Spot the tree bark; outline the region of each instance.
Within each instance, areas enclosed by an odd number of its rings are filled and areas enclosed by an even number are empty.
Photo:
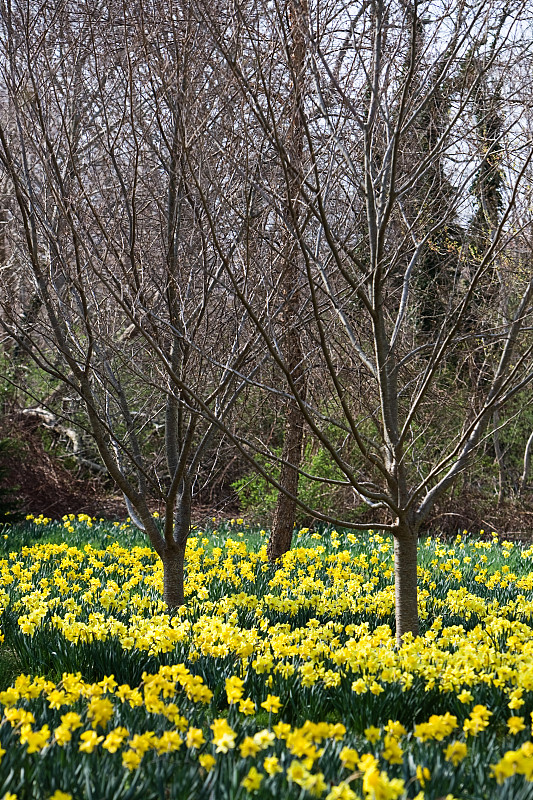
[[[505,498],[506,490],[505,460],[501,445],[499,425],[500,425],[499,413],[496,409],[493,414],[493,443],[496,463],[498,468],[498,497],[497,504],[500,508]]]
[[[191,521],[192,487],[190,478],[186,474],[179,484],[179,489],[175,486],[171,487],[167,500],[167,507],[165,515],[164,546],[159,554],[163,563],[164,577],[164,587],[163,598],[169,611],[175,609],[184,604],[184,565],[186,546],[190,531]],[[174,495],[177,490],[177,499]]]
[[[394,536],[395,601],[396,633],[397,646],[401,645],[403,636],[409,632],[416,636],[419,632],[419,626],[417,592],[417,563],[418,535],[408,524],[400,526]]]
[[[291,495],[296,496],[298,491],[299,475],[298,469],[301,458],[303,431],[303,419],[300,409],[294,404],[290,405],[288,413],[282,456],[283,460],[280,477],[280,483]],[[272,531],[267,548],[267,555],[270,562],[276,561],[291,548],[296,508],[295,500],[282,492],[278,496],[274,517]],[[290,466],[285,462],[289,462],[295,466]]]
[[[161,558],[162,558],[164,574],[164,582],[163,599],[169,611],[176,609],[184,604],[184,561],[186,544],[176,545],[170,548],[166,547]]]

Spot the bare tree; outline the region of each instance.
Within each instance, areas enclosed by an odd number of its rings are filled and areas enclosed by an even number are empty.
[[[224,121],[225,132],[235,104],[226,91],[224,63],[215,60],[200,26],[191,16],[188,4],[138,3],[57,4],[2,3],[0,7],[1,80],[0,161],[14,198],[11,237],[11,266],[36,299],[30,321],[22,305],[10,302],[8,271],[2,270],[2,328],[42,369],[83,401],[91,433],[106,469],[124,495],[132,519],[146,534],[164,565],[164,599],[171,609],[184,601],[184,554],[191,521],[191,505],[201,461],[222,424],[227,424],[242,389],[260,363],[252,350],[258,333],[234,311],[234,299],[223,288],[221,263],[209,241],[209,224],[214,220],[225,246],[231,250],[243,234],[232,207],[247,206],[231,174],[220,175],[211,133]],[[226,206],[205,186],[219,182],[225,184]],[[151,514],[154,499],[164,510],[160,521]]]
[[[253,301],[235,278],[230,258],[224,258],[224,244],[215,240],[236,297],[259,332],[276,368],[284,375],[307,426],[350,485],[356,502],[376,511],[373,525],[394,536],[397,638],[418,631],[417,588],[417,546],[419,534],[433,507],[467,466],[495,423],[503,424],[506,405],[531,381],[533,279],[512,258],[517,237],[527,234],[526,221],[520,217],[532,155],[526,63],[531,64],[530,7],[526,2],[410,2],[375,0],[356,6],[334,2],[310,5],[305,44],[314,80],[300,118],[308,159],[306,168],[294,160],[284,134],[283,111],[291,92],[283,77],[282,44],[292,36],[287,2],[232,4],[234,24],[242,41],[238,54],[227,47],[229,9],[222,0],[216,12],[198,0],[195,9],[229,67],[256,127],[268,142],[278,170],[256,175],[255,184],[278,219],[284,215],[273,173],[286,175],[288,197],[295,180],[299,180],[299,213],[291,218],[290,232],[300,254],[300,280],[305,282],[304,325],[313,348],[305,357],[322,379],[319,395],[303,391],[272,328],[258,320]],[[461,235],[474,211],[470,191],[476,172],[488,166],[490,153],[479,154],[479,98],[482,91],[486,123],[496,115],[501,122],[497,145],[501,204],[484,249],[475,251]],[[514,294],[497,316],[487,303],[496,265],[504,260]],[[465,361],[473,351],[483,360],[483,378],[474,394],[465,378]],[[448,274],[448,281],[429,283],[423,275],[429,252]],[[426,295],[439,292],[439,307],[424,302],[424,325],[420,325],[421,285]],[[429,132],[427,120],[439,105],[438,124]],[[486,88],[493,81],[499,86],[493,104]],[[369,528],[366,518],[350,527]]]

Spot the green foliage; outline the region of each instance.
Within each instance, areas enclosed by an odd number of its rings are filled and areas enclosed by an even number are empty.
[[[5,646],[0,648],[0,691],[4,690],[13,683],[21,671],[21,665],[19,657],[13,649]]]
[[[253,471],[246,474],[231,484],[238,496],[242,512],[253,516],[270,513],[275,506],[277,494],[277,490],[269,483],[257,472]],[[269,467],[269,472],[275,480],[279,479],[280,470],[277,464],[272,467],[269,466],[265,458],[258,455],[255,459],[260,466]],[[281,455],[281,448],[277,448],[276,455]]]
[[[17,442],[11,439],[5,438],[0,440],[0,524],[10,522],[10,523],[18,521],[21,517],[19,509],[20,503],[16,495],[16,487],[9,487],[2,484],[8,474],[10,461],[17,449]]]
[[[323,447],[317,447],[310,441],[305,444],[301,467],[302,471],[323,480],[318,481],[304,475],[299,476],[299,496],[303,503],[312,508],[326,507],[329,509],[342,508],[345,488],[327,482],[345,480],[343,474]],[[258,473],[254,471],[248,473],[233,483],[232,487],[238,495],[242,512],[254,518],[259,518],[270,514],[275,507],[278,493],[276,488]],[[257,463],[266,468],[268,472],[276,480],[280,479],[280,463],[270,463],[262,456],[257,456]],[[281,447],[274,450],[274,455],[281,458]],[[302,520],[303,516],[301,512],[298,518]]]

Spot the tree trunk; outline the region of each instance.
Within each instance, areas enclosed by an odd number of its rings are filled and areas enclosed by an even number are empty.
[[[190,531],[191,521],[192,487],[190,478],[187,474],[180,482],[178,495],[175,502],[172,489],[167,498],[167,507],[165,516],[164,547],[161,556],[164,572],[164,589],[163,598],[170,612],[184,604],[184,564],[186,545]]]
[[[497,504],[499,508],[501,506],[505,497],[506,490],[505,471],[505,462],[500,440],[499,421],[500,423],[498,410],[493,413],[493,442],[496,462],[498,469],[498,499]]]
[[[297,496],[299,477],[298,468],[300,464],[303,434],[303,418],[300,410],[295,404],[291,404],[288,413],[282,456],[284,462],[290,462],[294,467],[283,462],[280,477],[280,483],[292,496]],[[296,507],[295,500],[279,491],[274,517],[271,535],[268,542],[267,555],[270,562],[278,560],[282,555],[290,550],[292,541]]]
[[[417,561],[418,535],[409,525],[401,525],[394,537],[395,596],[396,638],[397,646],[401,645],[402,637],[410,631],[416,637],[419,632],[419,626],[417,596]]]
[[[289,232],[293,226],[297,228],[299,213],[298,209],[304,148],[304,133],[302,124],[304,92],[304,79],[306,52],[306,34],[308,18],[308,0],[291,0],[289,5],[290,53],[293,87],[292,106],[290,112],[290,125],[287,142],[287,150],[290,157],[287,191],[287,206],[285,210],[287,221],[284,264],[280,280],[280,288],[284,303],[282,318],[282,343],[283,353],[300,397],[305,401],[306,395],[306,379],[303,363],[304,357],[299,328],[301,321],[300,296],[300,261],[298,249]],[[295,401],[288,403],[282,456],[283,462],[280,477],[280,484],[287,492],[296,497],[298,489],[303,433],[303,415]],[[290,549],[296,513],[296,501],[280,491],[278,495],[271,534],[267,549],[268,560],[274,562]]]
[[[164,582],[163,599],[169,611],[173,610],[184,604],[184,560],[186,544],[164,549],[162,558],[164,574]]]
[[[520,486],[519,490],[520,496],[524,494],[527,488],[527,484],[529,475],[531,460],[531,451],[533,444],[533,431],[528,438],[524,452],[523,461],[523,470],[520,481]]]

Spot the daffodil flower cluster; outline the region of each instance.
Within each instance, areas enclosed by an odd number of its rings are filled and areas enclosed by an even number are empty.
[[[333,531],[328,540],[304,530],[278,567],[268,565],[263,532],[249,544],[243,520],[235,520],[227,534],[195,532],[188,541],[185,592],[188,604],[171,616],[162,603],[162,570],[151,549],[117,542],[104,547],[44,543],[9,551],[0,560],[0,625],[6,646],[15,652],[25,673],[0,693],[3,715],[0,726],[1,766],[0,793],[46,800],[61,791],[75,799],[93,796],[163,798],[176,786],[183,798],[211,797],[215,786],[221,799],[319,797],[328,800],[374,800],[500,797],[531,790],[533,755],[529,746],[533,703],[533,548],[460,536],[451,544],[429,539],[421,545],[419,607],[423,630],[418,638],[406,636],[400,649],[395,646],[393,626],[394,591],[391,541],[374,532],[365,538]],[[65,518],[65,530],[81,525],[90,530],[95,520]],[[60,682],[39,677],[38,671],[50,676],[64,672]],[[35,777],[31,792],[23,787],[29,773]]]
[[[21,774],[37,774],[38,786],[26,787],[27,796],[40,797],[39,791],[56,772],[46,775],[46,766],[68,761],[72,768],[63,770],[64,782],[68,777],[70,797],[85,796],[76,775],[86,781],[88,770],[104,776],[108,789],[132,774],[146,777],[138,780],[145,797],[152,797],[151,779],[154,775],[167,786],[184,786],[184,774],[188,777],[190,797],[207,797],[213,782],[211,772],[224,773],[224,768],[242,776],[238,786],[249,794],[278,792],[283,797],[300,797],[302,788],[310,797],[323,797],[327,800],[352,800],[356,798],[392,800],[405,797],[406,779],[389,773],[393,764],[404,766],[404,748],[412,753],[421,742],[435,744],[434,752],[451,765],[449,778],[453,778],[454,769],[468,754],[466,743],[440,744],[458,728],[456,718],[445,713],[415,727],[413,738],[401,722],[389,720],[382,730],[374,727],[365,731],[363,737],[350,736],[344,724],[306,721],[299,727],[271,719],[268,727],[260,729],[244,713],[210,719],[206,712],[213,694],[200,677],[191,673],[183,663],[162,668],[155,674],[143,673],[141,685],[133,688],[108,676],[95,683],[86,683],[79,674],[64,673],[59,683],[20,674],[12,687],[0,693],[3,714],[0,724],[0,766],[15,785],[17,765]],[[429,784],[432,776],[428,766],[417,764],[413,778],[422,788]],[[517,772],[529,778],[524,759],[529,751],[525,744],[512,762],[519,764]],[[269,694],[262,705],[269,714],[278,715],[280,699]],[[491,769],[500,784],[510,757],[509,752]],[[235,675],[225,681],[228,698],[244,686]],[[352,745],[356,739],[363,745],[360,754]]]

